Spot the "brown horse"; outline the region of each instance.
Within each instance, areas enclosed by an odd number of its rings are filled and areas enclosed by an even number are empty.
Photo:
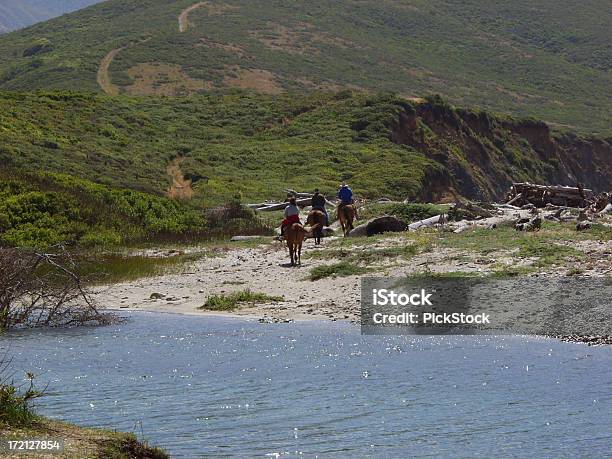
[[[306,223],[311,226],[314,233],[315,245],[319,245],[321,243],[321,239],[323,235],[323,229],[326,220],[325,215],[321,210],[314,209],[308,214]]]
[[[345,238],[354,227],[353,222],[356,214],[354,205],[350,204],[340,204],[337,209],[338,217],[340,221],[342,228]]]
[[[301,264],[301,253],[302,245],[306,235],[311,233],[316,228],[318,224],[313,225],[310,230],[306,230],[300,223],[294,223],[285,229],[285,236],[291,259],[291,266],[295,266],[297,264]]]

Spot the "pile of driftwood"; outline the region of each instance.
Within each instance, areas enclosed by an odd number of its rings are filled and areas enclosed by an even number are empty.
[[[587,209],[590,213],[604,214],[608,213],[612,213],[612,192],[604,192],[594,197],[589,201],[589,205]]]
[[[290,189],[286,189],[287,198],[283,202],[277,201],[268,201],[261,203],[248,204],[247,207],[259,211],[273,211],[284,210],[290,197],[296,197],[296,204],[300,207],[306,207],[311,205],[312,193],[298,192]],[[334,206],[334,203],[326,198],[326,201],[329,206]]]
[[[506,204],[512,205],[520,207],[531,204],[538,208],[542,208],[549,204],[570,207],[585,207],[593,197],[593,193],[591,189],[586,189],[579,183],[577,187],[559,186],[550,186],[527,183],[513,183],[506,197]]]

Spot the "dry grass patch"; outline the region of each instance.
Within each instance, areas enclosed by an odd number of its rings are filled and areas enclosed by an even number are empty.
[[[249,31],[250,36],[261,42],[269,49],[283,51],[295,54],[310,54],[317,53],[316,48],[309,46],[307,38],[305,36],[305,27],[289,28],[281,24],[270,22],[266,30],[257,30]]]
[[[206,90],[214,88],[211,82],[194,79],[185,74],[179,65],[175,65],[160,63],[141,63],[129,69],[127,73],[134,82],[132,85],[123,88],[125,92],[131,95],[162,95],[171,96],[189,94]]]
[[[360,48],[353,42],[326,32],[313,30],[314,25],[304,22],[300,22],[289,27],[279,23],[273,22],[269,22],[266,29],[249,31],[250,36],[264,44],[269,49],[282,51],[295,54],[320,54],[321,50],[311,44],[316,43],[320,43],[327,44],[342,48]]]
[[[257,69],[243,69],[237,68],[235,71],[235,76],[228,76],[224,77],[223,81],[226,86],[244,89],[250,89],[267,94],[279,94],[283,92],[283,89],[278,82],[275,75],[267,70]]]
[[[40,438],[45,439],[64,439],[64,451],[60,454],[37,454],[34,456],[41,459],[48,458],[63,458],[70,459],[93,458],[137,458],[164,459],[169,457],[163,450],[150,446],[145,443],[138,442],[134,434],[117,432],[103,429],[86,428],[66,423],[38,417],[36,421],[26,427],[0,426],[0,435],[6,439]],[[21,458],[30,456],[21,454],[1,456],[7,458]]]

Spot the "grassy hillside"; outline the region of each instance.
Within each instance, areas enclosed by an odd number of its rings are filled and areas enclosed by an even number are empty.
[[[113,186],[163,194],[171,184],[166,169],[172,160],[179,157],[181,170],[194,183],[194,202],[206,206],[227,202],[240,192],[245,199],[259,200],[278,195],[288,186],[301,189],[319,188],[332,192],[343,177],[357,183],[362,195],[416,196],[423,188],[426,174],[439,166],[419,152],[389,142],[385,131],[371,133],[372,139],[360,138],[352,127],[354,122],[370,117],[384,128],[384,123],[391,123],[402,102],[393,98],[345,94],[296,97],[240,94],[220,96],[203,96],[166,99],[157,97],[139,98],[121,96],[115,97],[58,93],[18,94],[0,93],[0,161],[22,168],[32,168],[68,173]]]
[[[542,0],[536,3],[525,0],[511,2],[475,0],[456,2],[445,0],[380,1],[346,0],[311,2],[255,0],[206,1],[183,17],[182,33],[179,29],[179,14],[197,1],[193,0],[110,0],[82,11],[0,37],[0,88],[15,90],[46,88],[100,91],[99,79],[109,93],[154,94],[176,95],[230,87],[249,88],[268,93],[349,87],[371,90],[391,90],[409,97],[438,92],[455,104],[504,111],[521,116],[529,115],[584,132],[610,135],[612,104],[610,64],[612,60],[611,36],[612,6],[607,0],[565,1]]]
[[[245,201],[255,202],[272,197],[282,197],[284,188],[306,190],[318,187],[328,193],[334,192],[340,180],[349,180],[361,197],[436,200],[452,199],[455,195],[492,199],[501,197],[513,179],[573,184],[577,179],[600,190],[612,182],[612,149],[607,141],[566,134],[554,137],[545,124],[531,120],[517,120],[472,110],[456,109],[437,96],[419,103],[388,94],[371,95],[346,91],[335,94],[287,95],[272,96],[243,93],[169,98],[91,95],[68,93],[0,93],[0,163],[24,170],[42,170],[66,173],[110,186],[164,195],[172,184],[169,166],[179,167],[178,174],[192,183],[192,204],[202,208],[226,203],[240,194]]]
[[[100,0],[3,0],[0,4],[0,33],[4,33],[16,29],[20,28],[61,15],[68,12],[74,11],[99,2]]]

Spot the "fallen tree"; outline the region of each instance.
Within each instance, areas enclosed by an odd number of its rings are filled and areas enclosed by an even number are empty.
[[[16,327],[30,327],[93,324],[107,324],[113,321],[113,316],[99,311],[76,268],[76,264],[69,252],[60,247],[54,253],[41,253],[29,250],[15,249],[0,249],[0,330]]]

